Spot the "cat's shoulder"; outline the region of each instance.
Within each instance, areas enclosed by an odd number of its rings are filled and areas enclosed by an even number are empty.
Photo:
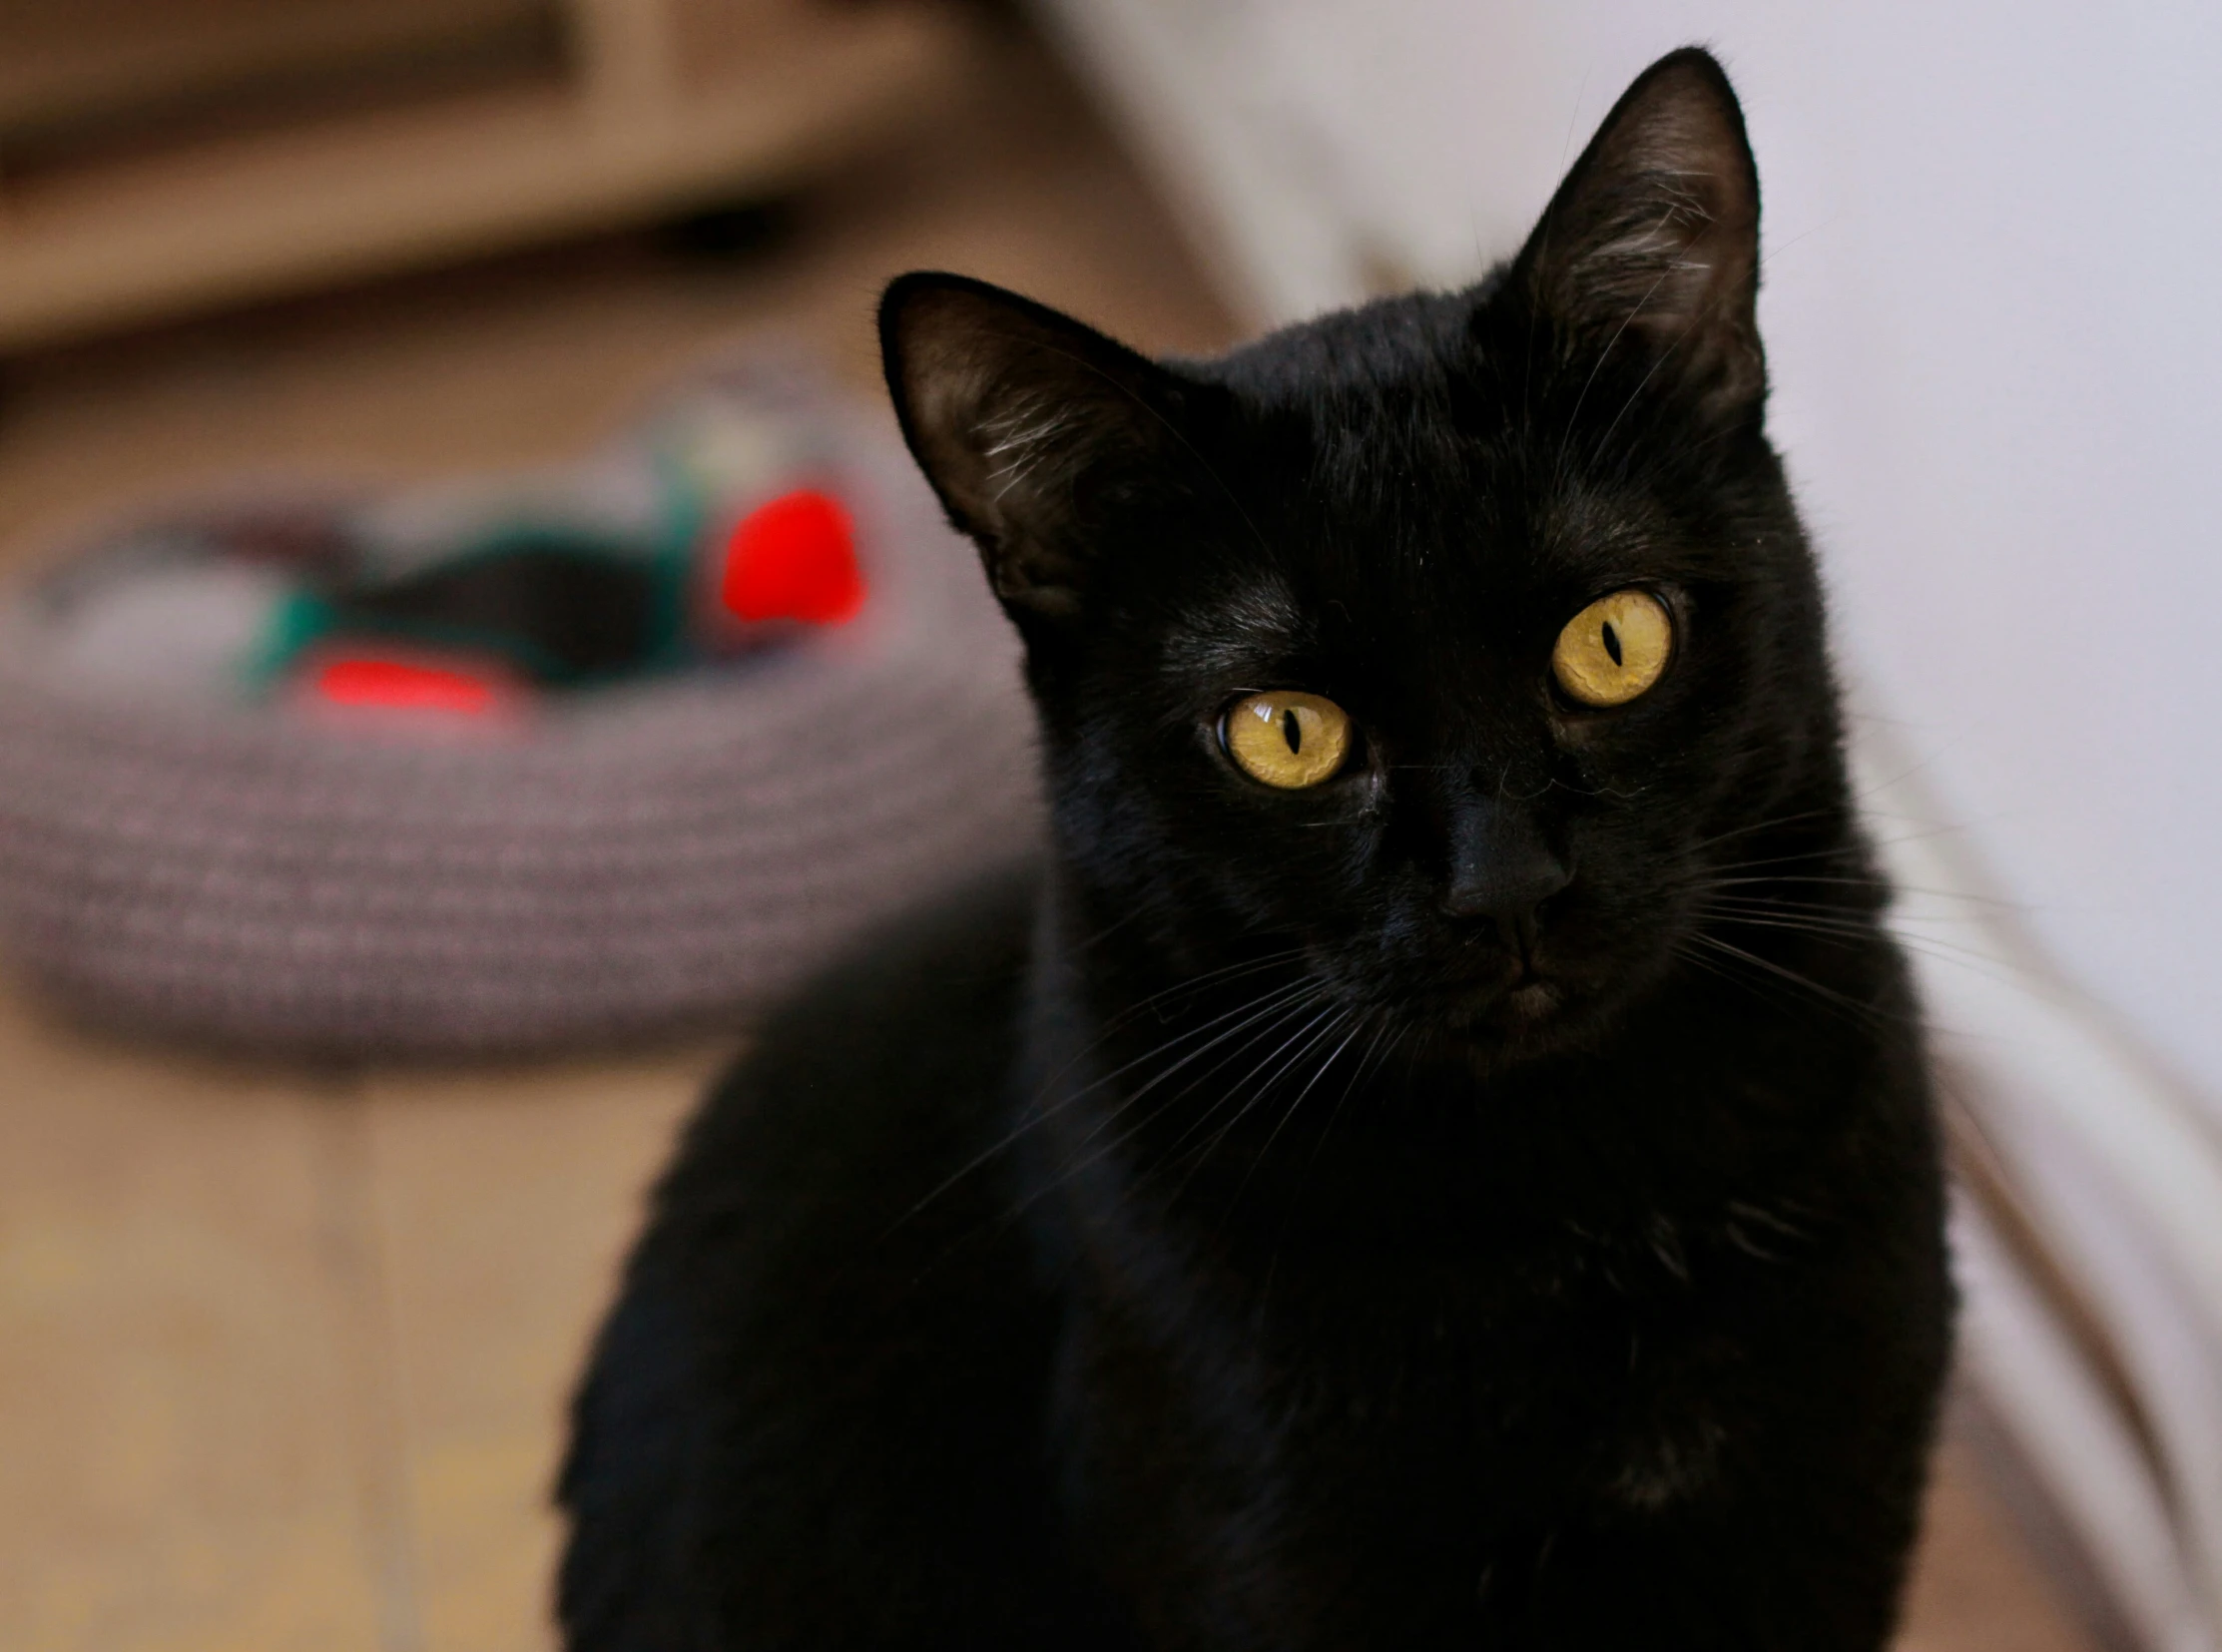
[[[767,1017],[742,1054],[711,1091],[687,1133],[660,1200],[685,1205],[694,1193],[730,1194],[734,1182],[803,1174],[827,1178],[839,1167],[881,1166],[898,1183],[906,1164],[920,1172],[953,1154],[964,1153],[1000,1113],[1010,1068],[1040,876],[1036,861],[1012,861],[937,893],[861,935]]]
[[[559,1485],[575,1531],[559,1585],[568,1645],[595,1649],[677,1645],[891,1646],[946,1594],[969,1603],[975,1576],[1019,1577],[1003,1507],[1043,1508],[1023,1427],[1036,1408],[1052,1324],[995,1174],[1034,909],[1035,870],[1015,865],[944,892],[863,936],[766,1018],[695,1119],[665,1180],[574,1403],[573,1443]],[[923,1634],[909,1644],[968,1645],[962,1636]],[[1018,1636],[987,1632],[968,1644],[1016,1645]],[[864,1576],[895,1580],[878,1592],[853,1587]]]

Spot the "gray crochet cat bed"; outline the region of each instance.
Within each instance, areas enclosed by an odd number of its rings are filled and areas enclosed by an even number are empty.
[[[1026,842],[1035,826],[1031,734],[1009,631],[986,594],[969,547],[950,534],[899,450],[790,373],[750,369],[706,377],[625,443],[564,475],[387,500],[299,499],[248,513],[253,554],[210,555],[191,514],[101,537],[0,614],[0,940],[34,981],[80,1014],[138,1030],[346,1059],[459,1055],[556,1048],[700,1023],[762,999],[873,913]],[[673,447],[722,448],[727,502],[798,473],[838,478],[870,596],[851,622],[823,632],[794,627],[759,647],[540,699],[522,716],[464,731],[406,718],[361,726],[308,715],[295,696],[241,692],[241,659],[262,645],[241,622],[289,573],[286,525],[347,523],[356,542],[398,566],[519,492],[620,526],[655,510],[653,468]]]

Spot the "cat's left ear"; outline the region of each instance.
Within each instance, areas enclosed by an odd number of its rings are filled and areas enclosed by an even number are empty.
[[[1765,394],[1765,365],[1756,323],[1760,190],[1739,104],[1720,64],[1702,48],[1685,48],[1656,61],[1624,94],[1566,178],[1512,269],[1513,285],[1585,349],[1632,347],[1654,351],[1653,374],[1662,389],[1679,389],[1708,412],[1731,415],[1750,410]]]
[[[918,272],[895,279],[882,298],[879,321],[886,380],[907,443],[956,526],[976,540],[994,593],[1024,626],[1039,618],[1063,620],[1081,611],[1098,511],[1123,487],[1145,482],[1170,459],[1184,395],[1195,387],[1101,333],[1017,294],[962,276]]]

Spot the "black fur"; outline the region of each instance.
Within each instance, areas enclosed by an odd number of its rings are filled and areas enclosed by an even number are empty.
[[[1473,291],[1392,299],[1289,329],[1211,363],[1157,364],[1013,295],[946,275],[905,276],[883,303],[889,379],[909,440],[1026,639],[1054,821],[1049,859],[894,929],[801,996],[711,1099],[665,1183],[578,1401],[560,1611],[578,1652],[743,1648],[1498,1649],[1873,1652],[1889,1640],[1948,1339],[1940,1175],[1916,1008],[1848,794],[1816,572],[1763,424],[1764,370],[1755,327],[1757,189],[1733,96],[1710,57],[1685,51],[1656,64],[1615,109],[1518,258]],[[1658,593],[1677,622],[1677,653],[1652,692],[1616,711],[1582,710],[1552,687],[1552,640],[1586,602],[1631,584]],[[1360,730],[1352,764],[1314,791],[1273,793],[1237,772],[1218,741],[1223,709],[1269,687],[1331,696]]]

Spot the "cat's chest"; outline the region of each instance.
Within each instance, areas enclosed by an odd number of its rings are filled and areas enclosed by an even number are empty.
[[[1369,1488],[1429,1486],[1438,1503],[1483,1518],[1486,1504],[1603,1496],[1648,1506],[1697,1488],[1724,1438],[1718,1398],[1737,1357],[1733,1309],[1678,1253],[1643,1245],[1410,1261],[1393,1273],[1300,1255],[1279,1260],[1271,1286],[1256,1294],[1199,1286],[1185,1303],[1101,1301],[1079,1322],[1078,1351],[1096,1382],[1074,1398],[1127,1411],[1132,1437],[1180,1440],[1196,1461],[1222,1461],[1231,1479],[1341,1488],[1367,1506]]]
[[[1549,1265],[1505,1266],[1495,1279],[1449,1268],[1363,1301],[1347,1299],[1348,1318],[1339,1326],[1313,1317],[1261,1357],[1252,1377],[1288,1422],[1280,1453],[1300,1465],[1314,1453],[1354,1464],[1425,1459],[1442,1478],[1464,1482],[1478,1497],[1605,1494],[1623,1486],[1640,1502],[1688,1482],[1718,1430],[1713,1397],[1734,1354],[1717,1306],[1699,1286],[1626,1263],[1614,1270],[1577,1259]]]
[[[1556,1289],[1479,1291],[1450,1272],[1368,1297],[1324,1289],[1300,1308],[1296,1282],[1281,1280],[1282,1306],[1253,1321],[1170,1337],[1113,1309],[1077,1320],[1067,1350],[1060,1435],[1111,1568],[1178,1616],[1196,1599],[1217,1599],[1230,1617],[1264,1623],[1377,1625],[1406,1610],[1425,1622],[1460,1622],[1474,1604],[1473,1580],[1570,1515],[1649,1516],[1707,1499],[1717,1485],[1731,1422],[1717,1408],[1723,1351],[1701,1316],[1683,1317],[1578,1275]]]

